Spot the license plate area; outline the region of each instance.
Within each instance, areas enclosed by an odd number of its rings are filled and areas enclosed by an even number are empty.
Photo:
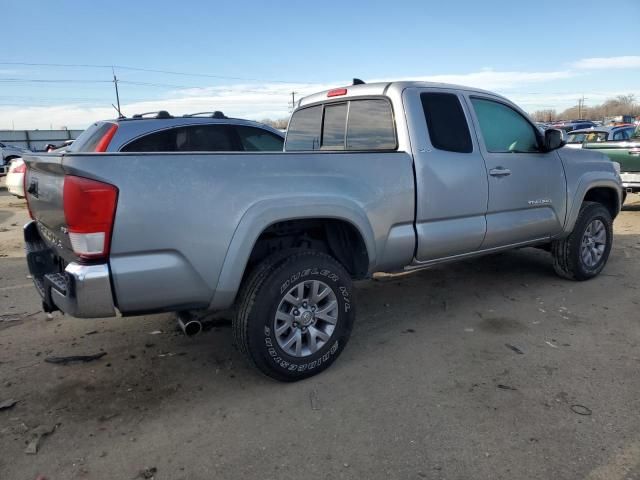
[[[69,290],[64,273],[66,262],[55,253],[43,240],[34,221],[25,227],[24,231],[27,265],[37,290],[43,299],[43,309],[48,312],[58,310],[51,298],[51,289],[54,288],[65,293]]]

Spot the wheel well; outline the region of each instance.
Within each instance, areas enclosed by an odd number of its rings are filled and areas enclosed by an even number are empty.
[[[365,243],[359,231],[349,222],[343,220],[319,218],[321,219],[302,219],[282,221],[271,225],[262,232],[253,247],[245,273],[249,271],[262,260],[273,253],[286,249],[314,249],[330,254],[343,265],[353,278],[365,278],[368,272],[369,258]]]
[[[605,187],[597,187],[588,191],[584,197],[584,201],[590,201],[599,203],[605,206],[611,214],[612,218],[615,218],[619,212],[619,202],[617,194],[613,189]]]

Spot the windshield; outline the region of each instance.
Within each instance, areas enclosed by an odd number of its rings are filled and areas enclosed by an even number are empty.
[[[602,142],[607,140],[607,132],[583,132],[581,133],[569,133],[568,136],[567,143],[572,144],[587,142]]]

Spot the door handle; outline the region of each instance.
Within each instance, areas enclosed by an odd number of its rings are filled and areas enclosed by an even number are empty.
[[[630,150],[628,153],[629,155],[636,156],[640,156],[640,150]]]
[[[498,167],[493,169],[492,168],[489,172],[490,176],[498,177],[507,176],[511,174],[510,170],[503,167]]]

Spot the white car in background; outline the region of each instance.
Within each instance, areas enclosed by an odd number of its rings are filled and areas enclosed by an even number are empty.
[[[567,142],[566,146],[569,148],[582,148],[582,143],[594,143],[629,140],[634,134],[636,127],[633,125],[621,125],[623,126],[601,127],[597,127],[575,130],[567,133]]]
[[[10,162],[6,178],[6,185],[8,192],[20,198],[25,198],[24,189],[24,177],[26,170],[26,165],[22,158],[15,158]]]
[[[30,153],[30,151],[18,146],[0,143],[0,177],[6,174],[8,169],[9,163],[14,159],[21,157],[25,153]]]

